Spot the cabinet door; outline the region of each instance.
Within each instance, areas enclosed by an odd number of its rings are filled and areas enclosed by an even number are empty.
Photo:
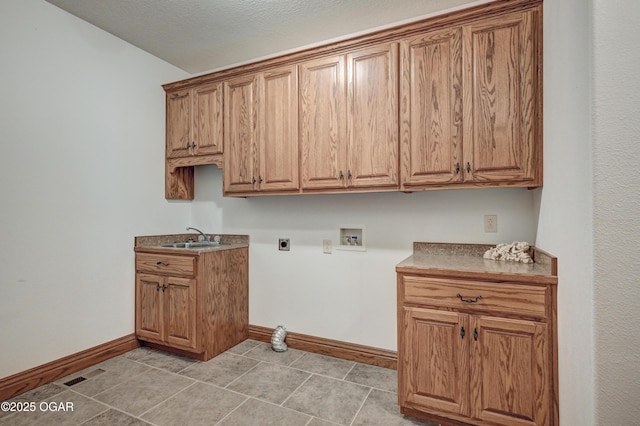
[[[159,276],[144,274],[136,274],[136,294],[135,325],[136,335],[142,339],[147,339],[159,342],[163,340],[164,327],[163,326],[163,311],[162,298],[163,294],[160,289],[164,283],[164,278]]]
[[[540,19],[536,11],[520,12],[466,26],[463,35],[465,69],[464,74],[464,159],[465,179],[481,182],[502,181],[525,181],[534,179],[536,171],[540,169],[540,151],[535,144],[541,144],[539,106],[536,101],[540,95],[538,84],[538,51],[536,34]]]
[[[164,318],[166,322],[164,339],[166,343],[174,347],[179,347],[187,349],[195,349],[197,344],[196,286],[196,280],[183,278],[167,277],[166,284],[166,289],[162,291],[164,300]]]
[[[348,102],[347,117],[348,151],[348,169],[347,174],[349,186],[360,187],[398,186],[398,180],[398,44],[392,43],[360,50],[347,55],[348,71]]]
[[[404,308],[404,341],[399,368],[402,372],[398,390],[400,399],[419,407],[466,416],[469,414],[469,360],[468,353],[471,334],[468,330],[468,316],[452,312],[413,308]]]
[[[257,122],[257,111],[258,79],[256,75],[228,80],[224,85],[224,169],[224,192],[252,192],[258,179],[257,166],[258,145]]]
[[[283,68],[263,73],[261,77],[259,104],[259,114],[260,118],[259,127],[259,187],[260,191],[279,190],[294,190],[299,188],[298,179],[299,174],[298,161],[298,91],[297,66],[289,66]]]
[[[471,349],[471,395],[473,410],[473,417],[498,425],[522,426],[543,425],[549,424],[549,389],[550,385],[549,366],[547,359],[547,324],[528,321],[487,317],[473,317],[471,325],[477,333],[477,339],[473,341]]]
[[[462,159],[462,29],[459,27],[431,33],[401,42],[401,184],[406,186],[451,183],[460,181],[462,177],[461,167]]]
[[[191,98],[189,89],[186,89],[166,94],[166,151],[167,157],[172,158],[191,156],[191,135],[190,131],[191,127]]]
[[[196,87],[193,92],[194,100],[194,108],[193,127],[195,148],[198,155],[218,154],[222,152],[223,146],[223,90],[222,83],[215,83],[207,85]]]
[[[341,188],[345,186],[347,170],[346,161],[346,116],[345,55],[333,56],[303,63],[299,66],[300,76],[300,140],[301,182],[304,189]]]

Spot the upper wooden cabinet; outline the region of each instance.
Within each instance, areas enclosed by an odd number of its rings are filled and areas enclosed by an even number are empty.
[[[469,24],[408,39],[402,42],[402,166],[402,188],[408,190],[449,184],[535,187],[542,185],[542,172],[540,56],[541,17],[539,7],[477,21]]]
[[[194,87],[174,90],[166,89],[166,150],[165,197],[169,199],[194,199],[194,170],[192,166],[206,164],[222,164],[223,132],[223,102],[222,83],[209,83]]]
[[[346,115],[346,59],[343,55],[305,62],[299,66],[300,80],[300,137],[301,183],[303,189],[341,188],[345,186],[345,178],[347,159]]]
[[[397,187],[398,181],[398,43],[392,43],[359,50],[347,55],[348,69],[347,125],[348,141],[347,186],[359,188],[392,186]]]
[[[225,104],[224,117],[225,124],[224,193],[231,195],[253,195],[260,192],[297,190],[299,186],[298,181],[298,134],[297,69],[294,65],[270,71],[229,80],[224,83]]]
[[[223,131],[223,124],[222,83],[215,83],[196,87],[191,89],[181,90],[171,93],[167,93],[167,111],[166,152],[167,158],[175,158],[222,153]]]
[[[438,31],[403,40],[401,46],[402,97],[401,120],[402,184],[405,189],[421,185],[458,183],[462,181],[462,174],[460,169],[462,160],[462,27]]]
[[[300,64],[300,139],[302,190],[353,188],[362,189],[386,187],[398,188],[398,127],[397,110],[398,98],[397,43],[390,43],[358,50],[348,54],[314,60]]]
[[[164,85],[167,95],[167,198],[193,198],[193,165],[212,163],[224,168],[224,195],[239,196],[324,192],[411,191],[432,189],[515,186],[530,187],[542,186],[542,0],[499,0],[413,23]],[[219,142],[224,141],[224,157]]]

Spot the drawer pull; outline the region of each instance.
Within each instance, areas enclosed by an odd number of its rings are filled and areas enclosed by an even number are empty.
[[[456,296],[457,297],[462,301],[466,303],[475,303],[479,301],[482,297],[481,295],[475,297],[477,298],[473,299],[464,299],[459,292]]]
[[[168,267],[169,265],[170,264],[160,261],[159,260],[156,264],[160,266],[163,266]]]

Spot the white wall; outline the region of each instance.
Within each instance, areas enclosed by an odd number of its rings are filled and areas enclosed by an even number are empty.
[[[560,417],[562,425],[594,425],[593,340],[593,305],[592,194],[592,149],[590,125],[590,12],[584,0],[545,0],[544,6],[544,188],[539,190],[540,208],[536,244],[559,258],[558,308]]]
[[[191,206],[187,203],[167,203],[164,198],[164,93],[159,84],[187,77],[185,73],[80,20],[41,0],[1,0],[0,8],[0,204],[0,378],[22,371],[132,333],[134,321],[134,275],[133,236],[178,231],[189,222]]]
[[[534,208],[534,192],[524,189],[453,190],[428,192],[285,196],[261,197],[238,199],[222,197],[222,172],[214,166],[196,167],[196,199],[193,206],[193,222],[207,231],[249,234],[251,238],[250,259],[250,324],[272,327],[283,324],[291,331],[394,350],[396,346],[396,296],[395,265],[410,255],[413,241],[485,243],[511,242],[515,240],[533,241],[535,237],[536,212]],[[339,225],[361,224],[366,226],[367,251],[363,253],[335,250]],[[483,214],[498,214],[498,234],[483,233]],[[278,251],[277,244],[279,237],[291,239],[291,252]],[[322,239],[333,239],[333,254],[322,254]]]
[[[639,223],[640,205],[640,83],[638,71],[640,67],[638,19],[640,15],[640,3],[635,0],[615,1],[593,0],[593,65],[594,183],[594,211],[595,353],[596,424],[637,425],[640,417],[640,295],[640,227]]]

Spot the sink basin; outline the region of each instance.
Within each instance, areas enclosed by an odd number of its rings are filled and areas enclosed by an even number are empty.
[[[198,242],[187,242],[181,243],[165,244],[160,247],[172,248],[193,249],[203,248],[216,247],[221,246],[228,245],[228,243],[221,243],[210,241],[212,242],[204,241]]]

